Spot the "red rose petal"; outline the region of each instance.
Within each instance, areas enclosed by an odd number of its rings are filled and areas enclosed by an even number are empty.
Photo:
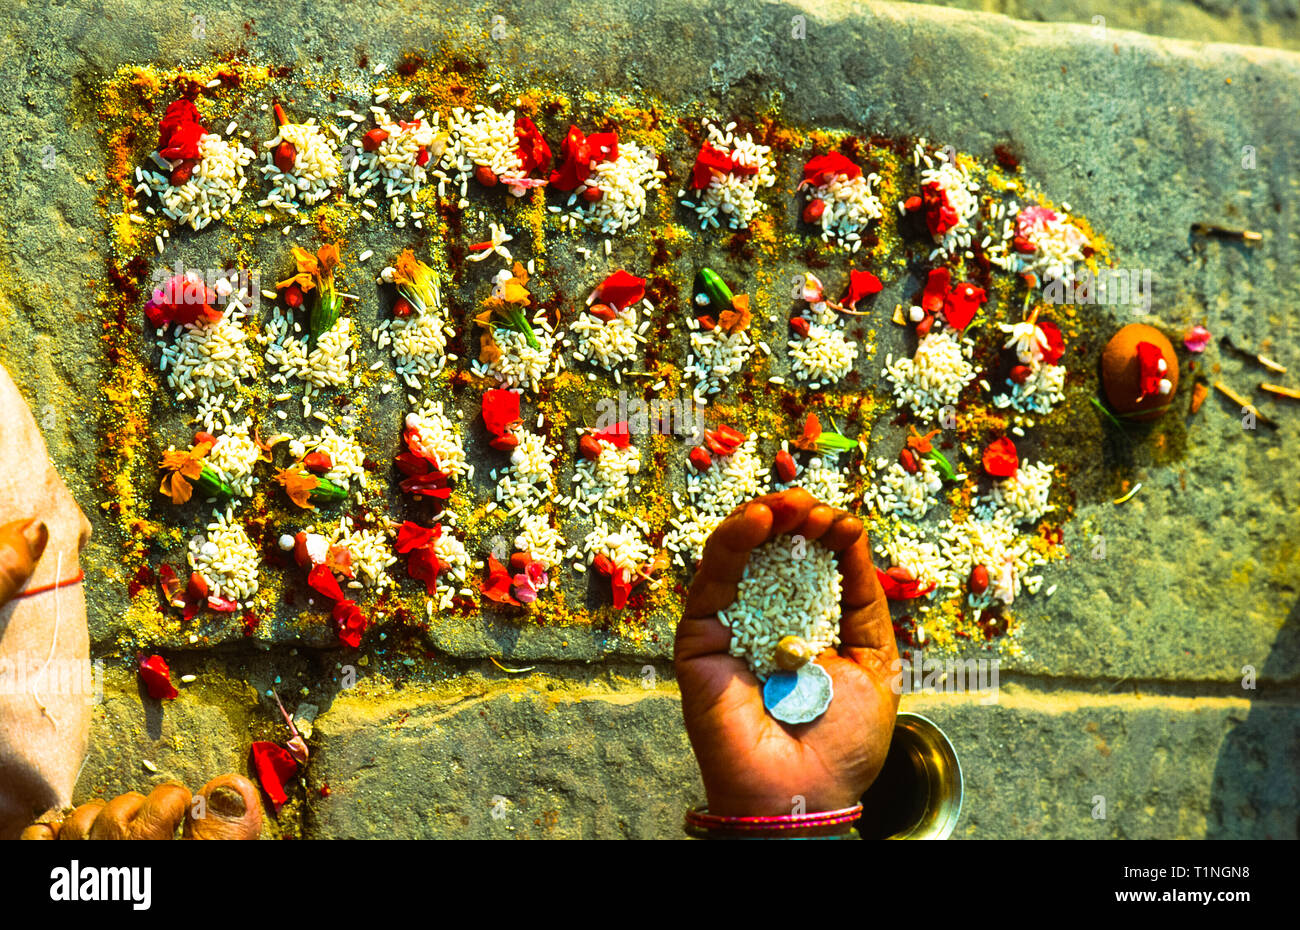
[[[335,601],[340,601],[345,599],[342,591],[330,568],[324,564],[318,564],[309,571],[307,581],[309,586],[319,593]]]
[[[344,599],[336,603],[331,614],[340,642],[352,648],[360,648],[361,638],[368,624],[365,617],[353,601]]]
[[[702,145],[692,169],[692,187],[701,190],[709,186],[714,170],[726,174],[732,171],[733,163],[730,155],[706,142]]]
[[[1159,382],[1165,376],[1159,369],[1159,363],[1163,358],[1163,354],[1160,348],[1152,343],[1143,341],[1138,343],[1136,348],[1140,371],[1140,400],[1159,392]]]
[[[297,774],[298,764],[287,750],[275,743],[267,741],[256,741],[251,744],[250,750],[252,767],[263,789],[272,802],[277,813],[287,799],[283,786],[290,779]]]
[[[437,558],[435,547],[431,544],[421,548],[417,548],[410,552],[407,563],[407,570],[410,577],[425,582],[427,594],[432,597],[436,592],[436,581],[438,573],[447,566]]]
[[[1018,453],[1014,444],[1009,438],[1003,437],[990,444],[984,451],[982,457],[982,464],[987,474],[997,478],[1006,478],[1015,474],[1019,467]]]
[[[949,324],[958,330],[964,330],[971,321],[986,297],[984,290],[967,283],[959,283],[945,297],[943,307],[944,314]]]
[[[395,551],[400,554],[405,554],[429,546],[438,535],[439,525],[427,528],[410,521],[405,521],[400,528],[396,538]]]
[[[941,267],[933,269],[929,272],[925,286],[921,296],[920,305],[927,313],[938,313],[942,308],[949,291],[951,277],[948,269]]]
[[[597,289],[597,298],[616,309],[621,310],[642,300],[645,295],[646,279],[635,276],[624,270],[620,269],[606,278]]]
[[[138,668],[140,676],[150,697],[156,700],[169,700],[177,697],[178,692],[170,681],[170,670],[164,658],[157,654],[146,659],[140,658],[138,662]]]
[[[519,144],[517,150],[522,166],[522,174],[527,177],[536,171],[549,172],[552,155],[551,151],[543,136],[531,119],[526,117],[516,118],[515,131]]]
[[[845,304],[852,309],[856,309],[857,303],[865,297],[878,293],[882,290],[883,285],[877,276],[867,271],[850,270],[850,277],[847,295],[844,300]]]
[[[482,403],[482,413],[486,428],[495,436],[501,436],[510,431],[511,427],[521,419],[520,408],[520,394],[504,389],[489,389],[484,392]]]
[[[817,186],[821,186],[823,176],[827,174],[834,176],[845,174],[850,179],[860,176],[863,172],[855,163],[841,153],[833,151],[813,158],[804,166],[804,182]]]
[[[1059,327],[1051,321],[1041,320],[1037,325],[1047,339],[1047,345],[1042,347],[1043,361],[1048,364],[1059,365],[1065,351],[1064,340]]]
[[[521,606],[517,600],[511,595],[512,580],[508,571],[493,555],[489,555],[489,576],[486,582],[481,583],[480,590],[485,596],[494,601],[515,606]]]

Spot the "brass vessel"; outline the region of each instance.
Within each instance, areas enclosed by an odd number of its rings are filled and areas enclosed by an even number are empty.
[[[948,839],[960,816],[964,792],[962,771],[954,748],[942,730],[927,717],[901,711],[897,716],[890,749],[879,776],[862,798],[863,813],[856,826],[862,839]]]

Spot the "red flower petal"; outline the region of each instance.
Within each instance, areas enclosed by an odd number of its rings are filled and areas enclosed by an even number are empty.
[[[986,296],[984,290],[968,283],[959,283],[945,297],[943,307],[944,314],[949,324],[958,330],[964,330],[970,323]]]
[[[402,492],[412,494],[418,497],[429,497],[444,500],[448,500],[452,489],[446,485],[446,476],[436,472],[431,472],[425,475],[410,477],[401,482],[399,486]]]
[[[333,466],[331,457],[326,453],[316,451],[307,454],[303,459],[303,465],[310,471],[317,474],[323,474],[329,471]]]
[[[522,606],[511,594],[512,580],[508,571],[493,555],[489,555],[489,576],[486,582],[481,583],[480,590],[485,596],[494,601],[515,606]]]
[[[571,124],[561,145],[561,155],[563,160],[558,169],[552,172],[548,181],[549,185],[563,191],[572,191],[590,176],[589,160],[581,157],[586,150],[585,137],[578,127]]]
[[[1019,467],[1018,453],[1014,444],[1010,439],[1003,437],[990,444],[984,451],[982,457],[983,467],[988,475],[999,478],[1006,478],[1015,474]]]
[[[598,164],[609,161],[616,161],[619,156],[619,142],[617,132],[603,132],[601,133],[594,133],[586,137],[585,143],[587,159]]]
[[[159,568],[159,580],[165,601],[170,606],[183,606],[182,585],[176,572],[170,564],[162,563]]]
[[[345,599],[342,591],[330,568],[322,563],[313,567],[308,574],[307,582],[309,586],[319,593],[335,601],[341,601]]]
[[[532,175],[535,171],[549,172],[552,155],[551,151],[543,136],[531,119],[526,117],[516,118],[515,131],[519,144],[517,150],[522,166],[522,172],[524,176]]]
[[[277,813],[288,798],[283,789],[284,783],[296,775],[298,764],[287,750],[275,743],[267,741],[256,741],[251,744],[250,750],[252,767],[256,774],[263,789],[272,802]]]
[[[922,198],[925,209],[927,226],[933,236],[939,237],[957,225],[959,218],[949,199],[946,191],[935,181],[923,186]]]
[[[856,309],[857,303],[865,297],[878,293],[882,290],[883,285],[877,276],[868,271],[850,270],[850,276],[848,292],[843,302],[851,309]]]
[[[163,657],[155,655],[147,659],[138,658],[138,668],[140,676],[150,697],[157,700],[168,700],[176,698],[178,693],[170,680],[170,670],[167,663]]]
[[[875,573],[888,600],[904,600],[913,599],[927,594],[936,587],[934,582],[922,588],[917,580],[902,581],[877,568]]]
[[[844,174],[850,179],[860,176],[862,172],[861,168],[841,153],[834,151],[812,158],[804,167],[804,182],[817,186],[822,186],[824,175],[829,174],[833,176]]]
[[[422,527],[412,521],[407,521],[399,528],[394,549],[400,554],[405,554],[429,546],[438,535],[438,524],[430,528]]]
[[[640,579],[633,580],[627,571],[620,567],[616,567],[611,576],[611,583],[614,609],[623,609],[626,605],[629,595]]]
[[[936,313],[942,309],[950,287],[950,274],[949,269],[941,267],[930,270],[920,301],[920,306],[928,313]]]
[[[1160,348],[1152,343],[1143,341],[1138,343],[1136,348],[1140,371],[1140,399],[1159,392],[1159,382],[1165,375],[1159,371],[1159,363],[1163,358],[1163,354]]]
[[[331,614],[340,642],[352,648],[360,648],[361,638],[367,627],[367,620],[353,601],[344,599],[335,604]]]
[[[608,276],[597,288],[597,299],[619,310],[642,300],[645,295],[646,279],[635,276],[621,269]]]
[[[438,559],[434,546],[430,544],[422,548],[413,549],[408,557],[407,568],[409,576],[425,583],[427,595],[432,596],[436,593],[436,581],[438,573],[447,566]]]
[[[1065,348],[1062,334],[1058,326],[1050,321],[1042,320],[1037,324],[1047,339],[1047,345],[1042,347],[1043,355],[1043,361],[1048,364],[1055,365],[1059,364],[1063,356]]]
[[[482,402],[482,416],[489,432],[498,437],[510,431],[511,427],[521,419],[520,410],[520,394],[504,389],[489,389],[484,392]]]
[[[724,174],[732,172],[733,162],[730,155],[706,142],[702,145],[692,169],[692,187],[696,189],[703,189],[709,186],[714,170]]]
[[[395,463],[402,474],[408,477],[416,477],[428,474],[434,469],[428,460],[416,454],[409,452],[398,453],[395,459]]]
[[[623,449],[630,445],[631,438],[627,421],[621,421],[597,431],[592,435],[597,439],[612,443],[616,448]]]

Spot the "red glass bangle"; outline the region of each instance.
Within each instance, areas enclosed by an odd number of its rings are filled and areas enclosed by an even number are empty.
[[[687,835],[698,838],[830,838],[848,836],[863,810],[860,803],[852,807],[833,811],[785,815],[734,817],[711,814],[705,810],[691,809],[686,814],[684,828]]]
[[[84,581],[84,570],[79,570],[76,576],[71,578],[23,590],[13,595],[13,600],[31,596],[60,588],[74,585]]]

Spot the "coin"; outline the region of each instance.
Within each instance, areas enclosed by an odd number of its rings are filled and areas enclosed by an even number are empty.
[[[810,722],[818,718],[828,707],[833,695],[832,679],[828,672],[815,662],[809,662],[793,672],[781,671],[772,674],[763,685],[764,706],[774,718],[789,724],[798,724]]]

